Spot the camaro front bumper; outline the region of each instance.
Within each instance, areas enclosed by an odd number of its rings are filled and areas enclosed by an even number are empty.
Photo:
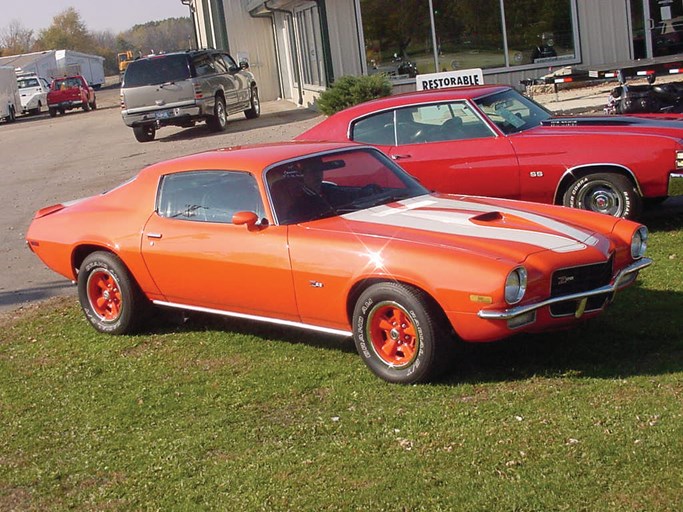
[[[585,301],[592,296],[612,294],[621,288],[633,282],[638,272],[652,264],[651,258],[643,258],[620,270],[609,284],[595,289],[578,293],[550,298],[542,301],[518,306],[502,310],[479,310],[478,315],[482,319],[505,320],[511,320],[521,316],[533,314],[537,310],[541,308],[564,302],[573,301],[577,301],[585,307]],[[579,317],[583,312],[580,305],[575,316]],[[520,325],[526,325],[526,322]]]

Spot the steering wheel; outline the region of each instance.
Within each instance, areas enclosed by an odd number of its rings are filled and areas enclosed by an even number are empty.
[[[367,197],[376,194],[381,193],[384,189],[376,183],[371,183],[364,186],[360,189],[360,197]]]

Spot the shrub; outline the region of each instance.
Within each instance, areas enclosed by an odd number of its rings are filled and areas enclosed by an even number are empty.
[[[329,116],[348,107],[373,99],[390,95],[392,87],[386,75],[382,74],[376,74],[367,76],[345,76],[341,77],[334,82],[332,86],[321,94],[317,102],[318,107],[322,113]]]

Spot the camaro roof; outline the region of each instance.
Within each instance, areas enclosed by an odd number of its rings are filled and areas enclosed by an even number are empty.
[[[193,170],[213,170],[220,169],[258,172],[275,163],[314,154],[348,148],[356,148],[365,147],[356,143],[342,142],[280,142],[275,143],[221,148],[154,164],[144,169],[142,173],[163,174]]]

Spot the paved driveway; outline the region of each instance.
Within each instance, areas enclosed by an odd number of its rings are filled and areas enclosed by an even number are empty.
[[[75,288],[69,282],[50,271],[25,247],[24,236],[34,212],[43,206],[100,193],[131,177],[145,166],[162,160],[219,147],[289,139],[320,121],[317,113],[306,109],[299,109],[289,102],[267,102],[262,105],[262,116],[255,120],[247,120],[241,115],[230,116],[228,130],[220,134],[210,133],[203,123],[189,129],[169,127],[159,130],[155,142],[141,144],[135,140],[131,129],[125,126],[120,117],[118,88],[98,91],[98,110],[86,113],[74,110],[64,116],[49,118],[46,113],[39,116],[21,116],[15,124],[0,123],[0,203],[2,210],[0,217],[0,312],[10,311],[32,301],[75,292]]]

